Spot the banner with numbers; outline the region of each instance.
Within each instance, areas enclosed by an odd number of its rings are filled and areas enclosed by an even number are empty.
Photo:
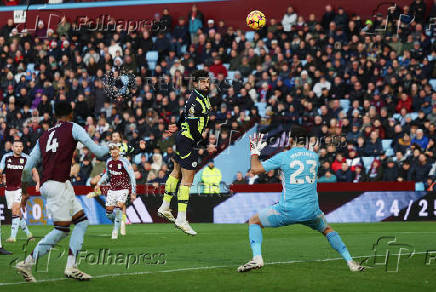
[[[400,191],[396,192],[351,192],[331,193],[319,192],[319,202],[321,210],[325,213],[327,221],[333,223],[367,222],[396,221],[436,220],[436,194],[432,193],[409,191],[410,192]],[[281,193],[277,192],[243,192],[234,194],[227,200],[214,207],[214,223],[245,223],[253,215],[279,201]]]

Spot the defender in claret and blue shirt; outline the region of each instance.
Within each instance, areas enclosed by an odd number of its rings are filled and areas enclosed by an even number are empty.
[[[26,162],[22,175],[22,184],[23,196],[26,192],[27,187],[31,179],[32,169],[42,162],[43,171],[40,191],[42,196],[46,199],[46,208],[54,223],[54,229],[38,242],[37,246],[24,260],[17,263],[16,268],[28,282],[37,282],[32,273],[32,268],[40,257],[45,255],[60,241],[69,235],[71,223],[75,225],[70,238],[69,251],[64,276],[79,280],[90,280],[91,276],[79,270],[76,264],[76,256],[82,247],[84,236],[88,226],[88,219],[79,200],[76,198],[73,187],[69,179],[72,163],[73,154],[79,141],[98,157],[102,157],[109,152],[108,146],[98,146],[80,125],[71,122],[73,118],[73,112],[71,104],[65,101],[60,101],[55,104],[55,116],[58,123],[41,135]]]
[[[324,234],[332,247],[343,257],[351,271],[361,271],[365,269],[353,260],[347,248],[339,236],[327,223],[318,203],[317,182],[317,176],[319,163],[317,153],[307,149],[308,133],[303,127],[292,127],[290,138],[291,149],[276,155],[264,162],[260,162],[259,157],[261,150],[268,144],[263,140],[263,135],[256,135],[250,138],[251,164],[251,173],[258,174],[276,169],[280,169],[283,188],[282,195],[278,203],[261,211],[249,219],[249,238],[253,256],[252,260],[238,268],[238,272],[245,272],[263,267],[264,263],[261,253],[262,233],[261,228],[286,226],[294,224],[301,224],[307,226]]]

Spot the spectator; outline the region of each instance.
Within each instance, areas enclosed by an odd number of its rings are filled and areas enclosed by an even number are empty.
[[[322,94],[322,90],[325,89],[330,90],[331,86],[331,83],[323,76],[322,75],[318,83],[315,84],[313,88],[313,92],[318,96],[316,97],[321,97]]]
[[[412,101],[411,97],[406,94],[407,93],[402,93],[400,99],[396,108],[396,111],[399,112],[404,108],[406,111],[407,112],[411,112],[412,105]]]
[[[332,163],[331,168],[334,173],[337,173],[338,170],[342,168],[342,165],[345,161],[346,163],[346,158],[340,153],[338,153],[337,152],[335,161]]]
[[[378,159],[374,159],[372,163],[368,172],[368,175],[369,181],[374,182],[379,181],[381,180],[383,176],[383,172],[380,161]]]
[[[432,166],[431,165],[428,161],[427,156],[424,154],[420,154],[418,160],[418,162],[415,169],[414,168],[416,176],[415,179],[418,182],[426,182],[427,178]]]
[[[346,159],[346,163],[353,173],[354,172],[356,167],[358,166],[362,167],[363,166],[363,162],[362,158],[357,156],[357,152],[353,149],[348,152],[348,158]]]
[[[341,7],[338,8],[338,13],[335,15],[334,20],[335,23],[337,28],[343,30],[348,27],[348,17],[343,8]]]
[[[416,132],[416,137],[412,139],[411,144],[415,144],[422,148],[422,149],[426,149],[429,141],[428,137],[425,136],[423,131],[422,129],[418,129]]]
[[[336,181],[336,176],[333,174],[332,174],[330,170],[327,170],[323,176],[318,179],[318,182],[321,183],[335,183]]]
[[[203,14],[199,11],[198,10],[196,5],[194,4],[192,7],[191,11],[188,15],[188,19],[189,23],[188,29],[190,34],[191,39],[191,43],[197,44],[197,31],[203,27],[204,18]]]
[[[346,162],[343,162],[340,169],[336,172],[336,176],[337,182],[352,182],[353,178],[353,175]]]
[[[293,7],[291,6],[290,5],[287,9],[287,11],[284,15],[282,20],[283,30],[286,32],[290,32],[293,26],[295,26],[297,22],[297,18],[298,16],[295,12]]]
[[[382,152],[383,150],[381,140],[378,136],[377,132],[373,131],[370,135],[370,139],[365,143],[365,155],[374,157],[375,156],[379,156]]]
[[[365,172],[365,168],[359,165],[357,165],[354,170],[354,175],[352,183],[367,182],[368,180],[368,178]]]
[[[325,8],[325,12],[322,18],[321,23],[321,24],[324,29],[324,30],[328,30],[330,24],[335,18],[335,13],[330,4],[327,4]]]
[[[209,71],[213,73],[215,77],[218,77],[218,74],[223,74],[224,77],[227,77],[227,71],[226,67],[225,67],[221,64],[221,60],[218,56],[216,59],[215,57],[214,63],[213,65],[209,67]]]
[[[263,184],[269,184],[280,183],[280,181],[276,174],[275,170],[271,170],[265,174],[261,174],[256,181],[256,183]]]
[[[383,171],[383,181],[391,181],[389,182],[395,181],[397,180],[399,173],[398,167],[392,158],[388,158],[387,162],[387,166]]]
[[[216,168],[213,160],[210,160],[207,167],[203,170],[201,179],[203,184],[203,192],[206,193],[220,193],[220,186],[222,177],[221,172],[218,168]]]
[[[422,24],[425,22],[426,12],[426,4],[421,0],[415,0],[410,6],[410,13],[415,16],[415,21],[418,23]]]
[[[232,183],[233,185],[246,184],[247,184],[247,182],[242,173],[242,172],[239,171],[236,176],[236,178]]]

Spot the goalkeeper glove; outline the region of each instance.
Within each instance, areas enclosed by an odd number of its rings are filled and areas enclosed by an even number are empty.
[[[251,155],[256,155],[260,156],[262,149],[266,147],[267,143],[266,141],[262,142],[262,140],[264,136],[263,134],[256,134],[254,135],[249,137],[250,143],[250,149]]]

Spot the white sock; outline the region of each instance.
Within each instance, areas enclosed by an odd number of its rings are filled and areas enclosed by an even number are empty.
[[[33,254],[30,254],[26,257],[25,262],[26,263],[33,263],[34,261],[32,255]]]
[[[176,220],[179,222],[182,222],[186,221],[186,212],[178,211],[177,218]]]
[[[161,207],[159,208],[165,210],[169,210],[170,204],[170,202],[168,202],[165,200],[163,200],[162,203]]]
[[[67,266],[67,268],[71,268],[75,265],[76,259],[77,258],[73,255],[68,255],[67,260],[66,268]]]
[[[21,229],[25,232],[27,236],[31,233],[30,232],[27,226],[26,219],[25,221],[24,215],[20,220],[20,225]]]
[[[263,259],[261,255],[257,255],[253,257],[253,259],[256,263],[260,263],[263,264]]]
[[[11,225],[11,229],[10,238],[11,238],[15,239],[18,231],[20,222],[20,218],[17,216],[13,216]]]

